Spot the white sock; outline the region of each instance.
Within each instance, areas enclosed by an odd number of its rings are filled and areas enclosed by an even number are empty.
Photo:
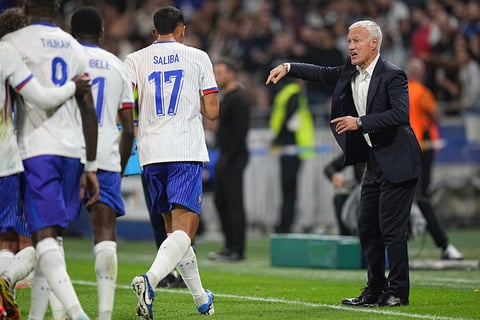
[[[28,319],[31,320],[43,320],[48,306],[48,299],[50,295],[50,291],[48,283],[41,270],[38,264],[36,262],[34,273],[34,277],[32,282],[31,295],[31,304]]]
[[[175,267],[190,246],[191,245],[191,241],[188,235],[184,231],[176,230],[163,241],[158,250],[155,259],[147,273],[151,285],[154,289],[158,285],[159,281],[166,277]]]
[[[66,313],[62,304],[62,303],[52,291],[51,291],[49,296],[49,300],[50,306],[52,312],[52,316],[54,320],[62,320],[66,318]]]
[[[65,309],[64,308],[62,304],[62,303],[53,292],[50,292],[50,295],[49,300],[53,318],[55,320],[62,320],[66,318],[67,318]],[[65,256],[63,244],[63,237],[57,236],[56,240],[59,246],[59,248],[63,258],[65,258]]]
[[[37,253],[37,261],[44,275],[47,280],[51,290],[60,300],[65,309],[71,318],[75,319],[84,315],[86,315],[81,306],[66,269],[65,259],[62,255],[59,245],[55,239],[51,238],[46,238],[37,243],[36,249]]]
[[[95,262],[95,269],[97,281],[98,303],[99,320],[107,320],[111,319],[113,309],[117,274],[117,246],[115,241],[102,241],[94,246],[94,252],[96,257]]]
[[[191,293],[196,305],[199,306],[208,302],[208,297],[202,285],[199,273],[197,262],[196,255],[191,245],[177,265],[177,269],[178,269],[184,281]]]
[[[33,246],[28,246],[17,253],[13,258],[8,269],[3,272],[2,276],[8,280],[11,287],[15,288],[16,283],[20,280],[25,278],[35,267],[35,250]]]
[[[5,249],[1,249],[3,250],[0,250],[0,273],[2,273],[4,271],[9,269],[9,266],[12,261],[14,257],[14,253],[9,250]]]

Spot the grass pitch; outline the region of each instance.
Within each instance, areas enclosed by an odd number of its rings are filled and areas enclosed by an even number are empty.
[[[345,307],[340,304],[341,298],[357,296],[366,282],[366,270],[338,270],[287,268],[271,267],[268,237],[250,236],[246,261],[232,263],[210,261],[206,259],[207,252],[217,250],[222,246],[220,241],[198,240],[196,249],[203,285],[215,293],[215,319],[263,319],[267,320],[302,319],[437,319],[442,320],[465,319],[480,319],[480,270],[411,270],[411,285],[410,306],[377,309]],[[131,279],[137,274],[144,273],[150,265],[155,254],[154,242],[118,241],[119,265],[115,305],[113,319],[136,319],[136,298],[130,286]],[[65,247],[68,269],[83,307],[92,319],[97,319],[97,306],[93,255],[90,239],[65,238]],[[154,319],[198,319],[199,315],[187,289],[157,289],[154,304]],[[464,254],[466,259],[480,260],[480,230],[450,230],[449,235],[451,240]],[[437,259],[441,253],[427,236],[409,242],[411,259]],[[27,319],[30,302],[30,289],[17,289],[17,300],[22,312],[22,319]],[[53,318],[49,310],[45,319]]]

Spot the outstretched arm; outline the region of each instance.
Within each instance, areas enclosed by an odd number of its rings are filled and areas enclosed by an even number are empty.
[[[265,84],[267,85],[270,83],[277,84],[282,78],[286,76],[290,69],[290,64],[286,63],[282,63],[271,70]]]
[[[36,106],[44,110],[47,110],[56,108],[77,93],[84,93],[91,88],[89,81],[89,79],[85,79],[81,77],[77,77],[72,80],[67,82],[63,87],[45,87],[34,77],[30,79],[26,85],[20,88],[15,88],[19,94]]]

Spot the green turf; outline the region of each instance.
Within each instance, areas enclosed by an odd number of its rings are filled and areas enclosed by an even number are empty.
[[[207,252],[218,250],[222,244],[217,241],[198,240],[197,255],[204,287],[210,289],[216,294],[214,319],[353,319],[480,319],[480,270],[411,271],[411,285],[410,306],[383,309],[350,308],[341,306],[339,302],[343,298],[358,295],[365,282],[366,275],[364,270],[328,270],[270,267],[268,237],[251,236],[249,240],[247,259],[237,263],[225,263],[213,262],[205,259]],[[155,254],[153,243],[119,241],[119,264],[118,281],[113,319],[137,319],[135,313],[136,299],[129,285],[132,277],[147,270]],[[96,290],[94,286],[93,255],[89,239],[66,238],[65,245],[69,272],[83,306],[92,319],[96,319]],[[158,291],[154,306],[155,319],[195,319],[199,317],[187,289],[163,289]],[[453,230],[449,232],[450,240],[465,254],[466,259],[480,260],[479,230]],[[415,258],[438,258],[440,253],[428,237],[413,240],[409,242],[410,254]],[[22,312],[22,318],[27,318],[30,301],[30,289],[18,289],[17,300]],[[51,314],[47,313],[46,319],[51,319]]]

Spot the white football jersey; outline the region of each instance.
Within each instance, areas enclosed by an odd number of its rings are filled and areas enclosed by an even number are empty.
[[[12,107],[12,98],[9,93],[9,84],[18,91],[27,83],[31,80],[33,76],[31,72],[22,61],[18,54],[12,46],[6,42],[0,41],[0,77],[2,85],[0,87],[0,98],[3,103],[0,106],[0,177],[11,175],[23,171],[23,168],[17,143],[13,120]]]
[[[210,59],[204,51],[173,41],[156,42],[147,47],[126,56],[125,62],[133,83],[138,89],[139,118],[138,141],[137,147],[141,166],[152,163],[180,161],[195,161],[204,162],[209,160],[200,110],[201,106],[200,99],[202,95],[218,91]]]
[[[85,74],[87,70],[87,61],[84,48],[69,34],[52,23],[36,23],[6,35],[2,40],[8,41],[15,47],[24,61],[42,85],[47,87],[60,86],[75,76]],[[75,98],[70,98],[62,105],[50,111],[43,110],[26,101],[24,107],[18,110],[18,141],[22,158],[23,159],[41,155],[56,155],[74,158],[83,158],[85,153],[84,142],[80,115]]]
[[[123,62],[111,53],[95,45],[83,44],[87,53],[88,61],[88,72],[92,82],[92,92],[97,114],[98,124],[98,132],[97,163],[98,168],[109,171],[120,172],[121,168],[120,160],[119,145],[120,133],[117,126],[117,113],[119,109],[134,107],[134,102],[132,85],[130,79]]]

